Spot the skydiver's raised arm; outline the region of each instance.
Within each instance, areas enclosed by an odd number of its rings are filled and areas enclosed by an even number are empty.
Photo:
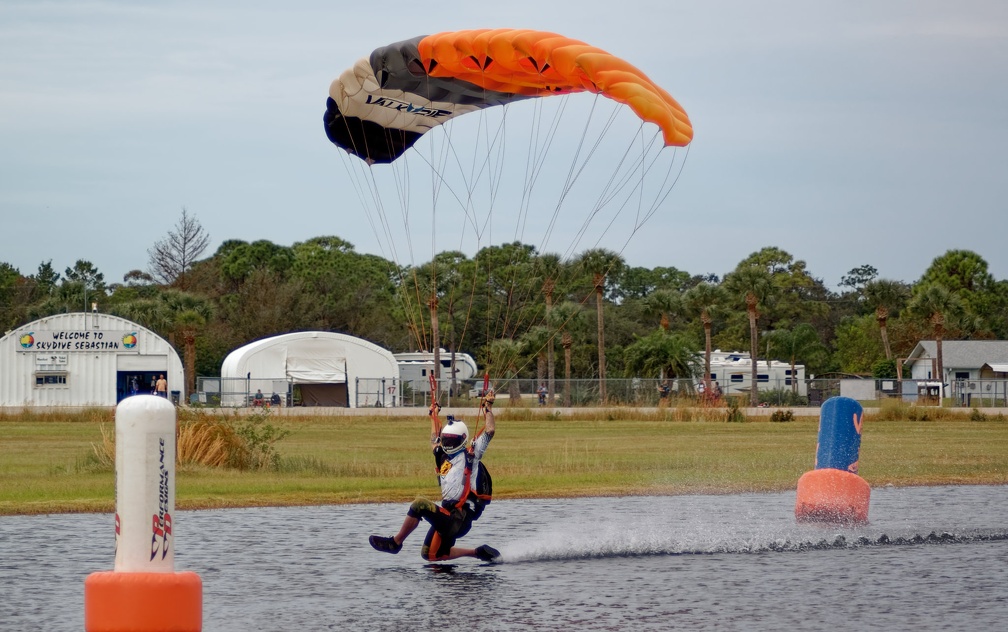
[[[483,408],[485,415],[485,426],[482,433],[492,437],[495,431],[495,416],[492,409],[493,404],[495,400],[495,394],[493,390],[489,390],[484,399],[483,404]]]
[[[440,406],[437,403],[433,403],[429,409],[429,415],[431,422],[431,443],[432,447],[436,446],[439,440],[440,434],[442,427],[441,421],[439,417]]]

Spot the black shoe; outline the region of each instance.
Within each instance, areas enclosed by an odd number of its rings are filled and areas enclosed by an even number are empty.
[[[402,548],[402,543],[396,543],[393,537],[384,537],[375,535],[369,536],[369,543],[375,550],[388,553],[395,554],[399,553]]]
[[[488,545],[482,545],[476,549],[476,557],[482,561],[494,563],[500,560],[500,552]]]

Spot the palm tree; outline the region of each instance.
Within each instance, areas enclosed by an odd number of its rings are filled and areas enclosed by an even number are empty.
[[[210,304],[205,300],[192,294],[171,290],[162,295],[165,303],[171,330],[181,338],[183,343],[185,370],[185,392],[186,402],[195,390],[195,360],[196,356],[195,341],[198,333],[212,317],[212,310]]]
[[[890,314],[903,306],[909,297],[909,289],[906,284],[898,281],[882,279],[869,281],[863,288],[863,293],[867,305],[875,310],[876,319],[879,325],[882,340],[886,359],[892,360],[892,352],[888,336],[887,323]]]
[[[545,383],[547,368],[547,357],[546,348],[553,338],[553,331],[549,328],[545,326],[534,326],[522,335],[521,342],[526,353],[536,358],[536,388]]]
[[[185,376],[185,397],[187,402],[195,390],[195,360],[196,356],[195,343],[197,333],[205,327],[207,319],[201,312],[194,309],[188,309],[179,313],[175,319],[175,325],[182,339],[184,348]]]
[[[728,275],[725,280],[729,288],[744,301],[749,321],[750,334],[751,374],[751,382],[750,405],[754,407],[759,406],[759,399],[757,383],[758,336],[757,321],[759,314],[759,304],[767,300],[773,292],[773,280],[769,272],[762,266],[751,264],[737,269]]]
[[[946,323],[948,319],[960,318],[965,310],[957,294],[949,291],[945,286],[934,283],[928,283],[916,289],[908,307],[911,312],[928,319],[932,327],[936,345],[937,378],[944,383],[944,374],[942,344]]]
[[[687,378],[691,380],[700,369],[699,363],[695,352],[695,342],[682,335],[659,330],[639,339],[625,348],[625,364],[627,377],[646,376],[667,376],[671,378]]]
[[[729,301],[729,293],[721,286],[706,282],[702,282],[686,291],[684,298],[687,305],[691,310],[698,312],[703,326],[705,339],[704,384],[706,393],[711,393],[710,374],[712,343],[712,325],[714,316]]]
[[[607,401],[603,309],[606,277],[610,274],[617,274],[625,264],[619,254],[605,249],[598,248],[583,252],[578,261],[581,268],[592,275],[592,281],[596,300],[599,372],[600,388],[600,399],[603,404]]]
[[[508,391],[512,404],[519,404],[521,397],[520,386],[517,379],[519,362],[523,344],[512,339],[496,339],[490,342],[488,369],[492,365],[497,368],[498,374],[503,375],[505,381],[508,385]]]
[[[571,390],[570,386],[571,374],[573,338],[572,330],[577,330],[580,325],[582,310],[579,304],[572,302],[565,302],[552,309],[550,326],[560,333],[562,346],[564,350],[565,371],[564,376],[564,406],[571,407]]]
[[[187,399],[195,390],[195,367],[196,355],[195,342],[198,334],[213,317],[213,309],[208,301],[196,295],[176,290],[170,289],[162,292],[154,298],[138,299],[118,304],[110,310],[110,313],[132,320],[160,334],[174,343],[176,337],[182,341],[185,381],[185,395]]]
[[[563,268],[560,257],[555,254],[544,254],[539,257],[538,261],[543,273],[542,291],[545,301],[545,313],[544,322],[548,324],[551,322],[551,315],[557,282],[562,272]],[[554,336],[548,338],[546,350],[547,356],[547,378],[549,397],[549,403],[553,405],[555,398],[555,353]]]
[[[648,312],[659,316],[659,327],[666,332],[670,329],[672,319],[676,316],[682,315],[685,310],[684,295],[677,291],[666,289],[658,289],[648,295],[644,300],[645,307]]]
[[[811,360],[818,358],[827,351],[820,341],[816,330],[810,323],[801,323],[792,329],[777,329],[768,334],[769,348],[774,353],[789,360],[790,368],[792,394],[796,396],[798,392],[798,383],[796,369],[796,365],[799,358],[804,359],[806,364]]]

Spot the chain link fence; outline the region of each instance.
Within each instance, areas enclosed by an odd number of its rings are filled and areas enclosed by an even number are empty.
[[[606,379],[604,399],[602,383],[596,379],[554,379],[552,390],[549,382],[530,379],[490,380],[498,401],[510,406],[537,407],[564,407],[690,405],[732,401],[743,408],[751,405],[748,385],[713,382],[710,392],[698,380],[627,378]],[[761,406],[784,407],[817,407],[831,397],[843,395],[863,402],[897,400],[916,405],[955,407],[1008,407],[1008,380],[998,379],[959,380],[944,385],[934,380],[814,379],[794,381],[787,379],[759,381],[758,400]],[[281,378],[226,379],[214,377],[199,377],[196,391],[189,404],[209,407],[302,406],[320,405],[303,396],[302,388],[308,388]],[[429,380],[407,380],[383,378],[357,378],[352,389],[344,389],[345,396],[338,405],[357,408],[428,407],[431,401]],[[477,407],[483,392],[483,378],[464,380],[438,380],[438,401],[444,407]],[[257,399],[257,391],[263,392],[262,400]]]

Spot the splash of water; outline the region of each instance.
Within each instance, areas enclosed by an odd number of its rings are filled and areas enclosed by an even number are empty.
[[[987,529],[937,528],[906,523],[876,524],[857,527],[825,524],[797,524],[791,516],[761,516],[752,514],[717,517],[698,513],[691,516],[672,519],[663,514],[615,516],[584,522],[572,521],[568,528],[543,530],[516,541],[501,543],[502,561],[507,563],[664,555],[744,554],[775,552],[795,552],[832,549],[853,549],[865,547],[954,544],[1008,539],[1008,529]]]

